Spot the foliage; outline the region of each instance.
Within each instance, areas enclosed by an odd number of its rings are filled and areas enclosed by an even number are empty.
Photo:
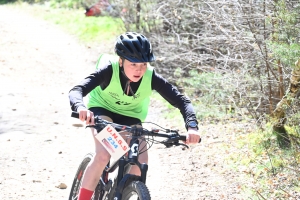
[[[270,0],[249,2],[241,1],[219,1],[211,0],[205,1],[199,0],[173,1],[169,0],[165,1],[154,0],[143,2],[132,0],[121,1],[117,0],[111,0],[112,9],[115,10],[115,15],[120,17],[117,21],[121,28],[116,30],[112,25],[114,21],[112,17],[85,18],[83,14],[65,19],[67,10],[63,11],[64,15],[58,18],[53,16],[55,23],[65,25],[70,31],[79,35],[84,40],[97,37],[98,32],[107,33],[108,37],[124,31],[138,31],[144,33],[151,41],[157,61],[153,64],[159,73],[165,75],[168,79],[191,97],[197,99],[198,94],[193,97],[195,92],[186,88],[199,89],[200,83],[195,88],[196,77],[202,78],[205,73],[211,73],[222,74],[224,78],[221,85],[215,84],[211,89],[215,91],[202,93],[208,96],[206,100],[210,100],[212,95],[218,93],[217,98],[210,102],[212,107],[235,107],[235,109],[245,109],[254,118],[261,120],[265,113],[270,114],[280,100],[283,91],[287,88],[292,65],[299,54],[299,19],[297,15],[300,10],[299,5],[293,1],[279,0],[274,3]],[[83,2],[90,4],[97,1],[66,0],[68,1],[56,0],[47,1],[39,0],[28,2],[43,2],[51,8],[76,8],[83,9]],[[191,81],[179,81],[174,72],[179,68],[183,71],[181,72],[188,80],[191,76]],[[199,73],[193,78],[189,72],[192,68]],[[223,94],[224,86],[230,87],[230,91]],[[77,28],[75,23],[82,27]]]
[[[17,0],[0,0],[0,5],[3,4],[15,3]]]
[[[272,49],[273,55],[273,57],[282,61],[282,64],[284,64],[288,66],[293,67],[295,62],[300,58],[300,44],[296,43],[286,44],[288,43],[278,42],[269,42],[269,48]]]
[[[268,22],[273,25],[274,29],[272,33],[268,42],[269,47],[273,54],[272,56],[273,58],[281,60],[281,63],[288,66],[293,67],[296,60],[300,58],[300,49],[299,40],[300,26],[296,26],[300,23],[298,17],[300,9],[300,6],[296,6],[292,7],[287,2],[283,0],[279,0],[275,5],[275,9],[274,13],[272,17],[268,18]]]
[[[293,69],[295,65],[294,63],[300,58],[300,45],[298,44],[300,29],[297,25],[300,22],[297,18],[298,13],[297,10],[299,11],[299,5],[295,4],[287,2],[283,0],[275,1],[275,8],[273,14],[268,21],[273,27],[272,33],[268,42],[267,43],[272,54],[270,54],[270,57],[274,57],[275,61],[274,69],[279,71],[279,88],[280,94],[279,98],[282,100],[276,105],[276,108],[272,114],[274,118],[273,130],[277,133],[277,139],[279,143],[282,148],[289,148],[290,144],[289,138],[285,129],[284,126],[287,120],[292,117],[285,114],[293,99],[288,99],[296,97],[299,87],[294,80],[299,81],[293,77],[298,76],[298,69]],[[283,73],[283,69],[287,66],[293,70],[289,86],[285,93],[287,94],[284,97],[284,85],[282,79]]]
[[[225,74],[226,80],[220,85],[216,85],[214,89],[218,91],[223,90],[222,85],[230,85],[237,79],[239,85],[235,87],[235,91],[227,94],[240,109],[246,108],[251,116],[257,119],[263,119],[263,115],[271,113],[279,101],[288,85],[289,78],[288,76],[291,71],[291,65],[299,54],[299,19],[296,14],[299,13],[299,5],[294,1],[281,0],[274,2],[269,0],[249,2],[241,1],[217,1],[213,0],[203,1],[194,1],[190,0],[184,1],[159,1],[155,0],[144,2],[139,12],[135,9],[138,1],[128,0],[123,4],[119,1],[119,5],[125,7],[130,3],[133,7],[123,16],[123,21],[132,26],[126,26],[127,30],[131,29],[141,31],[148,36],[153,44],[154,51],[157,56],[157,62],[154,64],[159,72],[168,76],[170,80],[183,90],[189,87],[194,87],[186,82],[184,87],[178,84],[174,71],[180,67],[187,77],[189,69],[197,69],[199,75],[203,72],[210,72],[212,68],[214,73]],[[233,106],[224,98],[217,101],[224,105]],[[282,46],[282,38],[289,39],[290,43]],[[139,23],[137,21],[137,13],[140,17]],[[278,57],[281,61],[281,65],[277,62]]]
[[[0,0],[0,4],[14,3],[16,2],[23,3],[27,3],[32,5],[35,4],[44,4],[51,5],[52,8],[71,8],[76,9],[81,8],[83,7],[82,2],[82,0]]]
[[[113,8],[113,9],[117,10],[119,15],[118,16],[123,20],[126,30],[131,31],[144,32],[148,32],[152,30],[155,26],[155,22],[157,22],[157,21],[153,15],[152,11],[157,5],[157,0],[148,1],[146,2],[135,0],[110,0],[111,4]]]
[[[274,134],[270,125],[267,125],[265,131],[257,131],[240,138],[239,142],[240,144],[240,148],[246,147],[248,150],[244,157],[238,162],[248,168],[244,171],[249,175],[250,182],[254,183],[246,188],[252,190],[252,196],[262,197],[265,199],[285,199],[289,197],[296,197],[295,195],[299,194],[300,186],[299,182],[300,178],[299,167],[300,169],[300,152],[299,154],[300,146],[299,142],[300,134],[299,126],[290,127],[286,127],[291,138],[293,138],[292,149],[282,149],[280,148],[276,139],[276,135]]]
[[[228,96],[234,91],[232,85],[224,85],[224,80],[228,77],[226,77],[221,74],[212,72],[206,72],[200,73],[196,70],[190,70],[188,76],[184,76],[184,72],[181,68],[177,68],[174,73],[175,73],[174,77],[177,78],[176,84],[180,86],[185,88],[184,91],[190,97],[196,108],[198,114],[197,117],[202,120],[205,118],[215,118],[222,119],[227,113],[228,105],[224,105],[223,102],[229,102]],[[218,87],[222,84],[222,88]],[[233,113],[228,112],[229,115]]]
[[[47,5],[48,4],[53,8],[71,8],[76,9],[81,8],[83,7],[82,2],[82,0],[49,0],[51,1],[47,1]]]

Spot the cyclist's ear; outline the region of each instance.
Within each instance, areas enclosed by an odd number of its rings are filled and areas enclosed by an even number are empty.
[[[119,57],[119,66],[122,67],[122,59],[123,58]]]

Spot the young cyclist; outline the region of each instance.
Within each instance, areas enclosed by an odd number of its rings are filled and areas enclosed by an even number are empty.
[[[149,100],[152,90],[155,90],[172,105],[180,110],[185,122],[185,126],[187,130],[187,144],[196,144],[200,139],[196,118],[194,110],[190,100],[179,92],[176,87],[172,85],[155,71],[148,63],[155,60],[150,42],[144,35],[133,32],[128,32],[118,37],[115,46],[115,53],[120,57],[115,59],[107,55],[102,55],[97,64],[97,70],[85,78],[81,83],[70,90],[69,95],[71,110],[79,112],[79,119],[87,124],[94,124],[94,116],[99,116],[106,120],[125,125],[132,125],[139,124],[146,119],[148,110]],[[94,136],[95,146],[95,155],[89,164],[84,175],[79,194],[78,200],[90,200],[93,194],[94,190],[103,171],[111,156]],[[148,163],[148,156],[147,151],[139,156],[139,163]],[[130,173],[140,175],[140,169],[136,166],[132,166]],[[83,97],[89,94],[89,100],[86,108],[83,101]],[[146,141],[141,141],[141,147],[146,145]]]

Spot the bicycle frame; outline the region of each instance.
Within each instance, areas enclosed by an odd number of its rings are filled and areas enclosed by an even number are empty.
[[[111,191],[109,192],[114,192],[114,199],[118,200],[122,198],[122,193],[123,189],[127,186],[126,184],[131,182],[132,181],[140,181],[144,183],[145,185],[146,181],[146,177],[148,169],[148,165],[144,163],[142,164],[138,161],[139,153],[139,146],[140,146],[138,137],[133,134],[129,147],[130,149],[126,156],[122,156],[118,161],[114,163],[111,167],[107,166],[106,167],[104,171],[106,172],[105,177],[106,180],[101,181],[105,188],[106,185],[112,189],[114,188],[112,186],[108,179],[108,174],[113,172],[115,171],[117,167],[119,167],[118,171],[117,178],[116,187],[115,191]],[[131,175],[133,174],[126,174],[129,172],[131,164],[132,165],[137,165],[139,168],[141,172],[141,176]]]
[[[123,190],[129,186],[130,191],[124,190],[127,192],[126,195],[131,195],[132,187],[137,187],[135,189],[139,188],[139,192],[146,196],[142,198],[151,198],[148,190],[146,186],[146,178],[148,169],[148,165],[144,163],[142,164],[138,161],[140,144],[139,139],[145,136],[167,138],[165,141],[156,141],[168,147],[182,145],[189,148],[186,144],[178,142],[181,141],[186,141],[186,135],[180,135],[177,130],[167,129],[160,127],[161,129],[153,129],[150,131],[146,129],[135,126],[129,126],[118,124],[113,123],[99,118],[95,118],[95,125],[87,125],[86,127],[96,128],[98,133],[102,130],[108,125],[112,125],[118,132],[126,132],[131,133],[131,140],[129,146],[129,151],[118,160],[110,166],[110,162],[104,169],[100,180],[96,188],[95,193],[97,200],[103,200],[107,199],[112,200],[120,200],[122,197]],[[72,198],[79,193],[78,186],[74,185],[79,181],[77,172],[71,189],[70,198]],[[128,174],[130,166],[137,165],[141,172],[141,175],[139,176]],[[109,174],[115,171],[117,167],[119,167],[117,176],[113,180],[109,178]],[[88,160],[81,164],[78,170],[81,169],[82,164],[85,170],[87,163],[92,159],[88,159]],[[79,119],[79,114],[76,112],[72,112],[71,116]],[[138,187],[134,186],[131,184],[138,184]],[[149,140],[153,142],[155,141],[153,138]],[[103,197],[99,199],[99,195]],[[163,133],[159,133],[162,130]],[[201,140],[200,138],[199,144]]]

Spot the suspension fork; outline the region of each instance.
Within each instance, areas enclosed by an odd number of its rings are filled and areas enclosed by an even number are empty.
[[[139,145],[140,147],[139,139],[137,137],[133,137],[133,138],[130,142],[130,149],[128,153],[128,162],[132,165],[137,165],[139,168],[141,172],[141,180],[144,184],[146,182],[146,178],[148,167],[148,165],[144,163],[142,164],[138,161],[139,153]]]
[[[133,137],[130,142],[130,146],[129,144],[130,149],[128,153],[128,159],[125,159],[125,157],[121,157],[118,162],[119,162],[119,166],[117,180],[117,187],[115,191],[115,197],[114,199],[118,200],[122,198],[122,192],[127,183],[134,181],[142,181],[144,184],[146,181],[146,176],[148,168],[148,165],[144,163],[142,164],[138,161],[139,153],[139,141],[137,137]],[[123,170],[130,168],[130,165],[137,165],[139,168],[141,172],[141,176],[131,175],[133,174],[125,174],[129,172]]]
[[[124,170],[129,168],[130,170],[130,165],[137,165],[139,168],[141,172],[140,181],[142,181],[144,183],[146,182],[146,178],[148,169],[148,165],[144,163],[142,164],[138,161],[139,153],[139,144],[140,146],[139,140],[138,138],[133,136],[133,138],[131,139],[129,147],[130,149],[128,153],[128,158],[126,161],[124,157],[121,157],[119,161],[119,166],[117,180],[117,184],[119,184],[125,175],[125,174],[129,172],[129,170],[125,172]]]

